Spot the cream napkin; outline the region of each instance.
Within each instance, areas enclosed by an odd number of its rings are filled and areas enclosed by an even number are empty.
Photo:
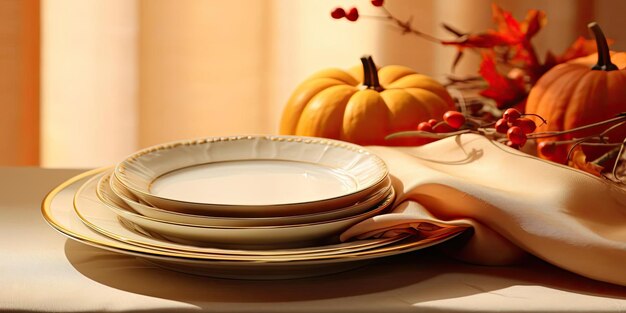
[[[467,134],[438,141],[424,146],[404,148],[372,147],[367,148],[385,160],[390,170],[398,194],[393,212],[368,219],[350,228],[341,235],[342,240],[393,235],[398,232],[416,232],[425,237],[450,228],[471,228],[472,235],[462,246],[454,247],[453,254],[464,260],[480,264],[506,264],[517,261],[528,252],[555,265],[587,277],[626,286],[626,191],[592,175],[530,156],[477,135]]]

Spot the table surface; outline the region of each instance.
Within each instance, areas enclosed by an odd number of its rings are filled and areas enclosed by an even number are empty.
[[[58,184],[81,171],[31,168],[0,168],[0,311],[82,311],[140,311],[175,312],[185,311],[234,312],[338,312],[345,311],[368,312],[586,312],[626,312],[626,288],[587,279],[565,271],[534,258],[516,266],[496,267],[475,266],[450,259],[431,248],[383,260],[349,272],[314,278],[277,281],[254,281],[219,279],[183,274],[161,269],[136,258],[98,249],[67,239],[47,225],[40,213],[40,204],[45,194]]]

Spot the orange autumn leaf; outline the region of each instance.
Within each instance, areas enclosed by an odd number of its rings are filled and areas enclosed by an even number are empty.
[[[581,170],[599,177],[602,177],[601,172],[604,168],[597,164],[586,161],[586,156],[583,151],[583,150],[580,146],[576,146],[572,152],[570,160],[568,162],[569,166]]]
[[[522,76],[516,79],[508,78],[497,71],[495,60],[493,54],[483,53],[483,59],[481,63],[479,72],[489,85],[487,89],[483,90],[480,94],[494,100],[499,108],[511,107],[517,105],[525,99],[527,94]]]
[[[546,15],[544,11],[536,10],[528,10],[525,20],[521,23],[520,27],[526,38],[529,39],[535,36],[547,23],[547,19]]]
[[[495,29],[491,29],[484,32],[472,34],[464,34],[451,28],[450,26],[444,24],[444,28],[458,36],[457,40],[445,41],[440,42],[444,45],[449,45],[456,46],[459,51],[453,65],[453,69],[463,55],[463,50],[467,48],[489,49],[506,46],[513,52],[513,60],[523,64],[533,62],[527,51],[523,46],[528,44],[528,42],[547,22],[546,16],[543,11],[535,10],[529,10],[523,22],[517,21],[510,12],[503,9],[496,4],[492,4],[492,14],[495,25]]]
[[[535,10],[529,10],[524,21],[520,22],[513,17],[512,13],[503,9],[496,4],[492,4],[492,14],[496,29],[476,34],[470,34],[460,37],[454,41],[447,41],[441,42],[445,45],[455,45],[460,48],[492,48],[496,46],[515,45],[522,43],[524,40],[528,40],[534,36],[547,22],[546,16],[543,11]]]
[[[539,30],[547,24],[547,20],[545,12],[534,9],[528,11],[525,19],[521,22],[517,21],[513,16],[512,13],[501,8],[497,4],[493,3],[492,6],[492,13],[494,21],[498,28],[498,33],[502,34],[509,38],[510,41],[518,43],[524,40],[528,40],[538,33]]]
[[[512,15],[512,13],[503,9],[496,4],[492,2],[492,16],[495,23],[497,27],[497,32],[501,34],[505,37],[509,39],[513,43],[518,43],[524,36],[520,24]]]

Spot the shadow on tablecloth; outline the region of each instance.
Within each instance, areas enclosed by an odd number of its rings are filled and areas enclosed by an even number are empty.
[[[481,293],[496,293],[500,290],[516,285],[541,286],[581,294],[595,295],[626,300],[626,288],[591,280],[560,269],[532,257],[523,264],[504,267],[487,267],[460,263],[441,254],[435,249],[429,248],[404,255],[387,258],[351,271],[321,277],[274,281],[250,281],[213,278],[180,273],[163,269],[137,258],[91,247],[68,239],[65,245],[65,254],[75,269],[88,278],[113,288],[139,294],[188,303],[205,308],[212,303],[291,302],[330,299],[363,295],[369,295],[381,300],[401,294],[408,307],[416,303],[463,297]]]

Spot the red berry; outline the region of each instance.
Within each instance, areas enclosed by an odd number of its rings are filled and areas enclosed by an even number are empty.
[[[508,108],[503,114],[503,118],[509,122],[512,122],[520,117],[521,117],[521,112],[516,109],[512,108]]]
[[[511,141],[510,140],[506,142],[506,145],[510,147],[515,149],[519,149],[520,147],[519,145],[515,144]]]
[[[429,123],[431,127],[433,127],[439,122],[435,119],[429,119],[427,122]]]
[[[519,118],[513,121],[513,125],[521,128],[525,134],[528,134],[533,132],[536,128],[537,127],[534,121],[528,118]]]
[[[512,143],[521,147],[522,146],[526,143],[527,139],[526,135],[521,128],[517,126],[513,126],[512,128],[511,126],[507,132],[507,136],[508,138]]]
[[[541,155],[542,155],[549,158],[555,155],[556,151],[556,145],[554,142],[550,141],[543,141],[538,144],[538,149]]]
[[[447,111],[443,116],[444,121],[453,128],[458,129],[465,124],[465,116],[461,113],[457,111]]]
[[[349,21],[353,21],[353,22],[357,20],[359,16],[359,15],[358,11],[356,7],[353,7],[347,12],[346,17]]]
[[[384,0],[371,0],[371,4],[374,6],[379,7],[383,6],[384,2]]]
[[[419,131],[432,132],[433,129],[431,125],[427,122],[423,122],[419,123],[417,128]]]
[[[498,120],[495,125],[495,130],[499,133],[506,134],[509,128],[507,121],[503,118],[502,118]]]
[[[340,19],[346,16],[346,13],[343,8],[337,7],[339,8],[335,8],[331,13],[331,17],[335,19]]]

